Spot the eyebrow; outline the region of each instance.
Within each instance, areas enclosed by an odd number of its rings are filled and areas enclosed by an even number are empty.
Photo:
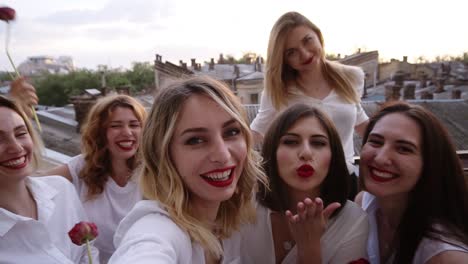
[[[319,134],[315,134],[310,137],[312,138],[323,138],[328,140],[328,137],[325,135]],[[283,137],[287,136],[300,137],[300,135],[295,133],[287,133],[282,136]]]
[[[187,133],[198,132],[205,132],[209,129],[207,129],[203,127],[195,127],[193,128],[189,128],[184,130],[180,135],[183,135]],[[224,128],[233,124],[237,122],[237,120],[233,118],[223,123],[222,128]]]
[[[419,149],[416,144],[410,141],[402,139],[398,139],[400,140],[396,140],[396,143],[401,144],[408,145],[416,149]],[[369,134],[369,137],[376,137],[380,139],[386,139],[381,135],[376,133],[373,133]]]

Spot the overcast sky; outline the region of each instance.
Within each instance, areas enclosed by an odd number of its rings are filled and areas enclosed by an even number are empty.
[[[18,65],[29,56],[45,55],[56,56],[65,55],[72,56],[77,67],[95,68],[99,63],[116,67],[130,67],[132,61],[153,61],[157,52],[163,59],[176,63],[181,59],[187,62],[196,57],[198,62],[207,61],[212,57],[217,59],[220,53],[233,55],[239,58],[246,50],[265,55],[269,33],[276,19],[287,11],[299,11],[320,27],[324,35],[326,53],[352,54],[357,48],[369,51],[378,49],[381,59],[400,58],[406,54],[411,62],[419,56],[433,57],[437,55],[461,55],[463,51],[468,51],[468,34],[466,13],[468,1],[464,0],[423,1],[411,0],[342,0],[191,0],[4,0],[0,4],[16,9],[17,18],[11,25],[10,53]],[[0,52],[0,70],[11,70],[4,52]],[[5,38],[5,22],[0,27],[0,37]]]

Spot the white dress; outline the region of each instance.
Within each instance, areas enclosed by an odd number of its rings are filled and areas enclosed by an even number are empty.
[[[0,207],[0,263],[5,264],[12,263],[59,264],[88,263],[87,251],[85,246],[78,246],[72,243],[67,233],[73,228],[75,224],[81,221],[87,221],[87,217],[72,185],[69,181],[62,177],[58,176],[46,176],[44,177],[28,177],[25,179],[28,188],[37,204],[38,216],[38,220],[18,215]],[[99,253],[97,249],[92,246],[92,251],[93,263],[99,263]]]
[[[274,108],[270,98],[264,91],[261,96],[261,101],[259,110],[257,115],[250,125],[251,129],[264,135],[271,123],[277,115],[288,107],[297,103],[304,103],[318,108],[327,114],[333,122],[339,134],[343,147],[349,172],[350,173],[356,172],[354,165],[354,146],[353,139],[354,127],[368,120],[368,116],[363,109],[360,103],[350,103],[346,101],[336,93],[334,89],[326,97],[321,100],[306,95],[296,87],[289,87],[289,96],[287,105],[282,107],[279,111]],[[350,66],[340,65],[344,68],[358,81],[354,84],[354,88],[359,96],[362,95],[364,87],[364,72],[359,68]]]
[[[327,228],[321,239],[321,245],[322,263],[329,263],[340,264],[345,263],[362,258],[367,258],[366,249],[366,244],[368,233],[368,221],[366,213],[357,205],[348,200],[346,204],[339,214],[329,221]],[[247,225],[241,228],[241,236],[242,264],[254,264],[259,263],[272,264],[276,263],[275,253],[270,214],[272,210],[257,204],[257,220],[255,224]],[[297,249],[295,245],[281,262],[284,264],[295,264],[297,261]]]
[[[129,263],[148,264],[156,263],[161,264],[165,263],[170,264],[176,263],[181,264],[205,264],[204,249],[197,243],[192,243],[189,235],[176,224],[170,217],[167,211],[162,208],[156,201],[145,200],[137,203],[130,213],[121,222],[116,232],[114,239],[114,243],[117,249],[109,261],[110,264],[125,264]],[[240,263],[240,238],[237,232],[229,239],[222,241],[224,253],[222,261],[223,264],[236,264]]]
[[[138,182],[134,179],[129,180],[125,187],[120,187],[110,176],[104,187],[104,191],[93,199],[89,200],[87,196],[88,188],[79,175],[85,164],[84,158],[81,154],[71,159],[67,165],[71,174],[74,185],[85,210],[90,220],[96,224],[99,231],[99,235],[94,245],[99,249],[102,263],[106,263],[115,250],[113,243],[113,236],[118,225],[125,215],[128,214],[135,204],[142,199],[142,195],[138,185]]]
[[[362,198],[362,208],[368,213],[370,229],[367,248],[370,264],[380,264],[379,244],[378,237],[378,229],[376,219],[376,213],[378,208],[379,208],[376,197],[365,191]],[[468,246],[457,246],[437,240],[427,238],[423,238],[416,250],[412,264],[422,264],[427,262],[431,258],[445,251],[455,251],[468,252]],[[390,263],[394,260],[392,256],[387,262]],[[455,241],[453,241],[456,244],[460,244]],[[451,241],[449,238],[448,241]]]

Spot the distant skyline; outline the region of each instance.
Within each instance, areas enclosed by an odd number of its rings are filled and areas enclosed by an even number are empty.
[[[60,0],[5,0],[0,4],[15,8],[18,17],[11,25],[10,52],[17,65],[31,56],[46,55],[56,57],[63,55],[73,57],[76,67],[95,69],[98,64],[129,68],[132,62],[154,61],[156,53],[162,55],[162,59],[177,63],[181,60],[190,64],[190,58],[196,58],[198,62],[209,61],[211,57],[217,59],[221,53],[238,57],[249,50],[265,57],[270,29],[281,14],[289,11],[298,11],[320,27],[324,35],[326,53],[350,55],[359,48],[363,51],[379,50],[379,58],[386,60],[393,58],[401,60],[405,56],[413,63],[420,55],[432,60],[436,56],[461,56],[464,51],[468,51],[468,38],[466,14],[468,2],[459,0],[434,1],[396,0],[389,1],[371,0],[344,1],[330,0],[325,1],[303,0],[240,0],[234,1],[212,0]],[[0,70],[12,70],[4,53],[5,23],[0,24],[1,45],[0,60]]]

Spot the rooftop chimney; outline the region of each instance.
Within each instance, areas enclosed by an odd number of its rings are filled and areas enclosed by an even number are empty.
[[[451,97],[452,95],[452,99],[461,99],[461,90],[457,89],[453,89],[455,90],[452,90]]]
[[[218,64],[225,64],[225,61],[222,53],[220,53],[219,58]]]
[[[209,65],[209,70],[214,70],[214,58],[211,58]]]
[[[162,56],[158,54],[156,54],[156,60],[157,62],[161,62],[162,60]]]
[[[421,94],[421,99],[428,100],[432,100],[434,98],[433,94],[427,91],[423,91]]]
[[[403,95],[404,100],[411,100],[415,99],[415,89],[416,85],[414,84],[407,84],[404,86]]]
[[[234,73],[236,76],[236,78],[239,78],[240,74],[239,66],[238,65],[234,65]]]
[[[195,70],[196,68],[196,59],[195,58],[191,58],[191,68],[192,66]]]
[[[401,86],[397,85],[386,85],[385,88],[385,101],[395,101],[400,99],[400,92]]]
[[[407,56],[403,56],[403,62],[407,62]]]

